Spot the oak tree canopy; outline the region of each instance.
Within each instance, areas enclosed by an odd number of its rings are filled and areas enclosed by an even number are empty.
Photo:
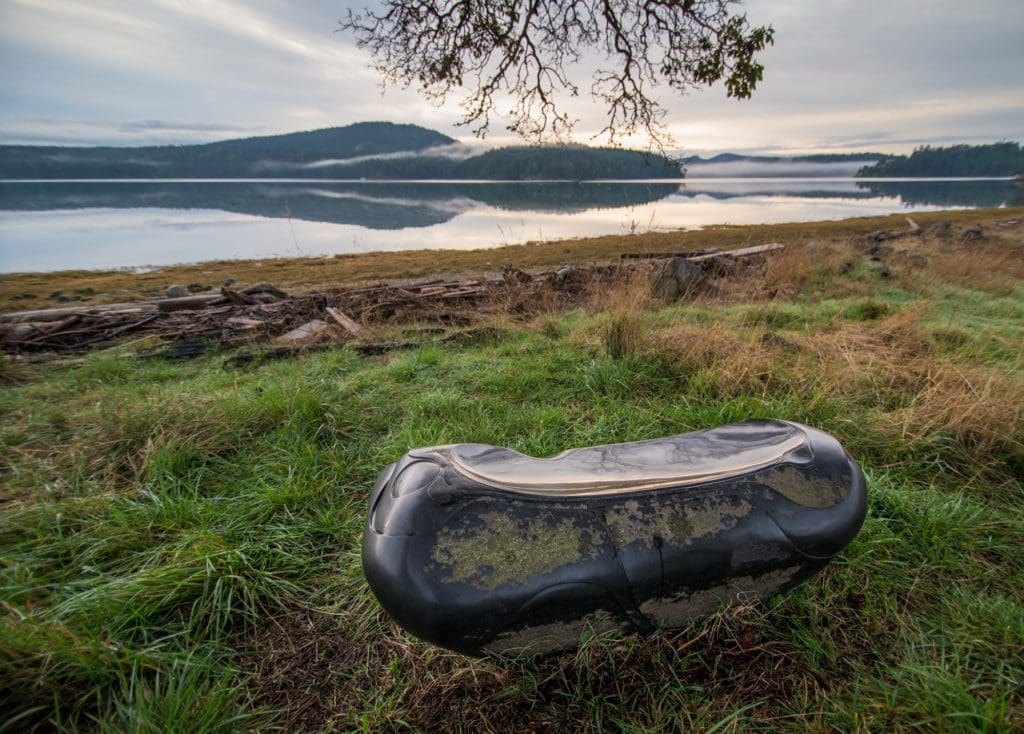
[[[532,141],[567,138],[576,121],[565,111],[563,95],[578,96],[581,90],[575,67],[601,59],[589,81],[592,98],[607,109],[605,127],[601,132],[612,143],[635,133],[648,133],[657,148],[669,140],[664,123],[665,109],[655,96],[657,88],[665,86],[678,95],[723,81],[728,97],[748,98],[762,78],[763,67],[754,57],[774,40],[772,26],[751,27],[744,14],[732,12],[739,0],[380,0],[375,7],[349,13],[339,29],[353,33],[359,46],[368,50],[385,82],[416,87],[438,105],[461,91],[462,124],[470,125],[479,136],[485,134],[494,118],[506,116],[508,129]],[[507,95],[512,105],[506,112],[498,106]]]

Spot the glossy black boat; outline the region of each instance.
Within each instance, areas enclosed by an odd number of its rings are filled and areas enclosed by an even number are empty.
[[[383,607],[397,622],[419,638],[465,654],[506,653],[540,654],[574,647],[585,630],[643,632],[685,624],[690,619],[785,590],[818,571],[857,534],[866,513],[864,474],[832,436],[804,425],[776,420],[758,420],[648,441],[574,449],[550,458],[533,458],[508,449],[478,444],[462,444],[414,449],[382,472],[372,493],[363,542],[364,575]]]

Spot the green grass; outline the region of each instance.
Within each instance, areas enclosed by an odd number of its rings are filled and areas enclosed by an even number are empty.
[[[423,347],[385,358],[363,358],[343,347],[240,371],[225,367],[223,355],[178,364],[97,353],[80,362],[7,371],[0,401],[4,504],[0,520],[0,722],[0,731],[46,728],[149,732],[283,728],[376,731],[382,729],[699,731],[1014,731],[1024,727],[1024,432],[1011,394],[981,395],[970,418],[941,411],[940,394],[958,373],[971,390],[981,377],[1020,390],[1024,377],[1021,298],[947,284],[940,288],[867,281],[855,293],[828,293],[827,283],[791,299],[751,303],[707,300],[643,312],[547,314],[532,324],[505,324],[483,345]],[[358,549],[369,490],[378,471],[413,446],[466,441],[493,443],[540,456],[587,444],[638,440],[767,415],[809,423],[836,434],[862,463],[869,480],[869,514],[861,533],[823,573],[779,599],[694,622],[688,629],[644,639],[609,635],[587,639],[575,654],[535,660],[472,661],[413,640],[387,621],[362,580]],[[873,347],[853,356],[878,360],[874,372],[850,371],[835,338]],[[759,344],[766,328],[795,343],[793,350]]]

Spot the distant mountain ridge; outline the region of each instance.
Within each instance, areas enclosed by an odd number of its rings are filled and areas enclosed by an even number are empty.
[[[778,177],[796,176],[819,177],[835,176],[869,178],[898,178],[1009,177],[1024,172],[1024,148],[1018,143],[1005,141],[1001,143],[942,147],[920,146],[908,156],[871,152],[865,153],[819,154],[786,157],[752,156],[724,153],[708,158],[694,156],[684,159],[688,178],[773,176]]]
[[[425,179],[538,180],[577,180],[593,178],[682,178],[677,162],[636,151],[578,146],[509,147],[470,155],[452,138],[420,126],[380,122],[368,122],[335,128],[190,145],[121,148],[107,147],[0,146],[0,179],[247,178]]]
[[[409,151],[418,151],[434,147],[454,144],[458,141],[441,133],[414,125],[385,122],[363,122],[346,126],[299,132],[237,139],[190,146],[176,146],[180,149],[201,149],[214,153],[270,156],[283,154],[293,160],[311,162],[333,156],[338,158],[359,157]]]

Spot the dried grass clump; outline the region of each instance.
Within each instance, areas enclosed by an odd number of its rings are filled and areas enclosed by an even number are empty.
[[[787,243],[785,249],[773,252],[742,266],[739,272],[715,279],[713,290],[714,300],[736,303],[754,302],[777,299],[787,299],[809,289],[827,290],[831,295],[840,296],[861,291],[863,286],[856,281],[842,277],[860,256],[853,241],[833,242],[826,243],[811,241],[807,242]]]
[[[927,317],[928,305],[916,304],[901,309],[876,322],[872,330],[889,348],[899,351],[904,355],[927,356],[933,352],[934,346],[930,331],[921,328]]]
[[[1010,374],[992,368],[962,365],[954,358],[938,357],[928,333],[920,328],[921,315],[918,309],[908,308],[873,325],[855,323],[798,340],[813,356],[812,362],[799,370],[805,379],[804,389],[842,400],[871,404],[882,413],[887,424],[905,440],[920,440],[941,434],[951,436],[967,448],[985,451],[1001,450],[1015,453],[1024,448],[1024,383]]]
[[[653,297],[651,291],[651,282],[652,268],[648,263],[634,268],[621,268],[608,279],[595,279],[591,292],[587,310],[594,312],[609,312],[613,313],[638,312],[651,309],[662,304]]]
[[[990,370],[964,367],[944,361],[916,365],[920,387],[908,406],[891,413],[894,424],[904,436],[916,441],[938,433],[950,434],[965,447],[986,453],[1000,451],[1018,455],[1024,451],[1024,385],[1007,375]]]
[[[695,375],[704,371],[710,380],[713,391],[717,397],[729,397],[744,393],[766,394],[768,390],[780,384],[777,373],[776,351],[757,338],[738,336],[723,326],[715,324],[699,327],[682,325],[660,330],[650,335],[645,342],[644,350],[647,355],[665,362],[671,370],[687,375]]]
[[[963,243],[935,254],[929,268],[932,275],[940,281],[965,287],[984,290],[1002,295],[1013,295],[1024,279],[1024,240],[1017,238],[1000,238],[993,241],[969,244]]]
[[[822,243],[810,242],[788,245],[785,249],[766,258],[766,263],[763,273],[763,286],[769,297],[784,297],[791,296],[810,286],[828,283],[833,291],[839,284],[838,277],[842,274],[843,268],[855,259],[856,253],[851,242],[835,243]]]
[[[643,328],[642,317],[635,311],[621,311],[612,314],[610,319],[605,328],[604,339],[608,355],[614,359],[618,359],[639,353],[642,340]]]
[[[637,354],[641,351],[644,328],[642,314],[655,306],[657,302],[651,297],[650,269],[645,267],[633,269],[623,269],[606,281],[596,281],[590,297],[590,309],[607,312],[610,316],[603,328],[603,339],[608,355],[615,359],[620,359],[628,355]]]
[[[757,330],[738,332],[716,324],[699,327],[682,325],[656,331],[643,339],[640,349],[647,357],[660,359],[676,373],[699,377],[717,399],[742,394],[779,397],[787,394],[826,399],[869,410],[879,417],[879,426],[908,442],[943,437],[952,438],[968,450],[1018,457],[1024,448],[1024,383],[1010,372],[990,367],[966,366],[953,357],[938,356],[929,332],[921,327],[922,312],[912,306],[875,323],[846,323],[809,335],[783,337],[770,331],[771,339]]]

